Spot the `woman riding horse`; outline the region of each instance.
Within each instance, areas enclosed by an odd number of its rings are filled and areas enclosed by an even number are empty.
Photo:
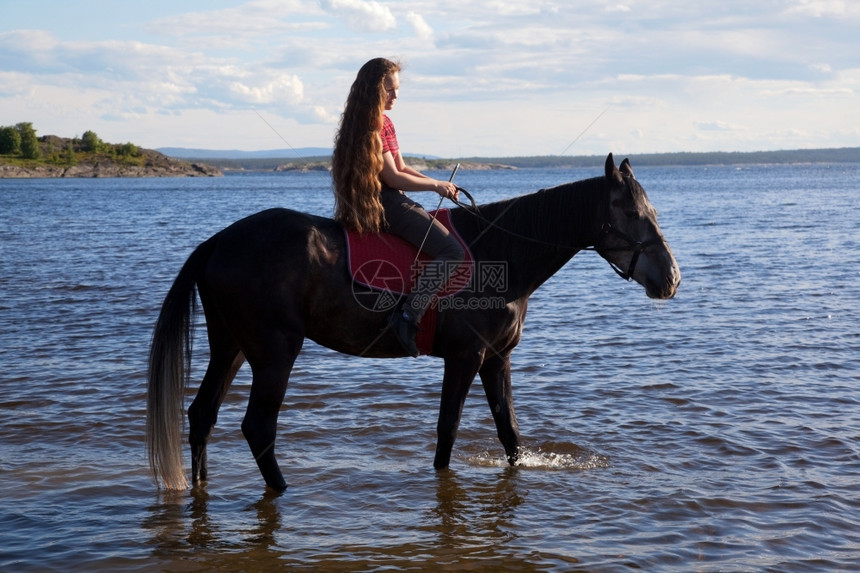
[[[400,151],[393,123],[384,112],[391,110],[398,96],[400,64],[383,58],[377,58],[367,62],[359,71],[350,91],[335,142],[332,164],[332,173],[335,195],[335,219],[348,229],[360,232],[378,232],[384,230],[399,236],[432,257],[433,272],[422,272],[402,307],[389,318],[389,325],[406,351],[415,358],[420,354],[415,341],[419,322],[446,281],[463,260],[465,254],[459,243],[448,230],[425,211],[422,206],[405,195],[403,191],[434,191],[444,198],[458,199],[458,188],[452,183],[431,178],[406,165]]]

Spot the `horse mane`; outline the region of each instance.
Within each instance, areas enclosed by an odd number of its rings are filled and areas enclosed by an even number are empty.
[[[495,244],[501,244],[506,251],[516,247],[534,248],[537,244],[554,245],[560,248],[580,248],[587,245],[577,244],[577,240],[583,240],[605,218],[607,209],[606,196],[603,192],[606,188],[606,179],[602,176],[543,189],[527,194],[479,206],[480,218],[468,215],[457,217],[457,228],[469,236],[476,237],[480,235]],[[486,221],[494,223],[489,226]]]

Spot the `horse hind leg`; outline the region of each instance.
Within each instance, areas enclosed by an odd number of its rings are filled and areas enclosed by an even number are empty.
[[[207,444],[217,420],[217,415],[235,376],[244,361],[244,356],[233,338],[220,320],[214,316],[206,316],[210,350],[210,357],[208,367],[196,396],[188,409],[189,431],[189,441],[191,449],[192,467],[192,480],[195,485],[206,480],[208,472],[207,463]]]
[[[188,410],[189,428],[189,441],[191,449],[192,467],[192,479],[195,484],[206,481],[208,473],[207,460],[207,444],[217,420],[217,415],[233,379],[244,361],[244,357],[238,350],[229,354],[211,357],[206,373],[196,396]]]

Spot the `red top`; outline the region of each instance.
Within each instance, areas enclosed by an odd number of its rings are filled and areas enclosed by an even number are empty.
[[[380,132],[382,140],[382,150],[383,154],[386,152],[391,152],[395,156],[399,148],[395,128],[393,123],[387,115],[383,115],[383,126]]]

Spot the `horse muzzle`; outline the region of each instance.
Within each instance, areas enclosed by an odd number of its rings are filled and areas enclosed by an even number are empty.
[[[661,300],[667,300],[674,297],[681,282],[681,273],[678,265],[671,253],[667,251],[665,255],[668,260],[659,265],[651,265],[648,257],[642,257],[644,264],[640,264],[639,272],[632,277],[645,288],[646,293],[649,298]]]

